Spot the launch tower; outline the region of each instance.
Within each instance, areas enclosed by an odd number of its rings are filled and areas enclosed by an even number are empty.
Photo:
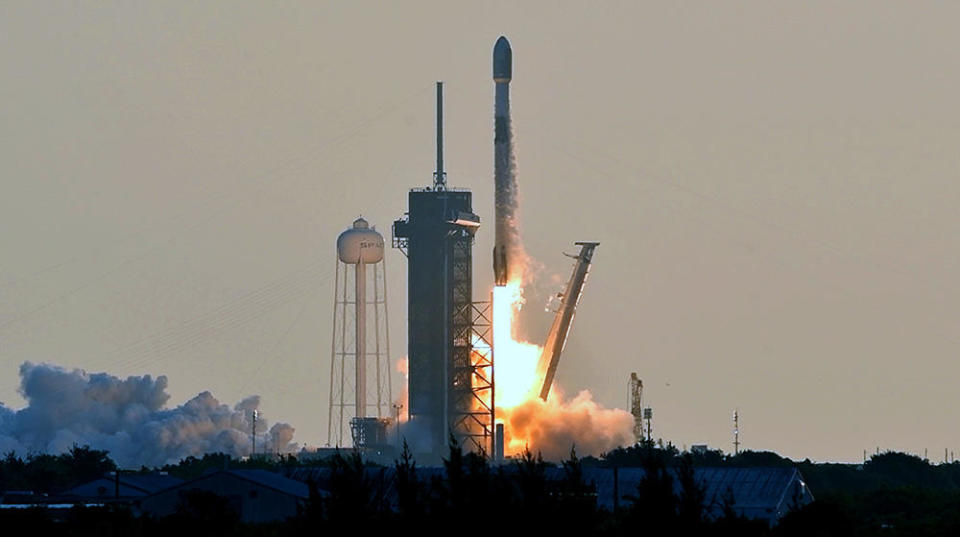
[[[492,453],[494,418],[492,371],[493,363],[492,351],[488,345],[490,328],[488,312],[489,303],[474,303],[472,299],[472,251],[474,236],[480,225],[480,218],[472,212],[472,198],[470,190],[448,187],[443,166],[442,105],[442,83],[437,82],[437,163],[432,186],[411,189],[408,198],[408,213],[393,223],[393,246],[400,249],[408,258],[408,430],[407,440],[416,452],[442,456],[451,433],[466,449],[479,449]]]

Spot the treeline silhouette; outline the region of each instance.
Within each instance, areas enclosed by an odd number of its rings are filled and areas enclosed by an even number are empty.
[[[659,447],[650,443],[613,451],[600,458],[578,458],[575,452],[559,464],[561,479],[547,479],[548,462],[528,451],[505,465],[492,465],[486,457],[464,451],[452,441],[441,472],[419,467],[406,446],[391,468],[371,464],[355,452],[345,452],[321,461],[300,461],[295,458],[232,460],[224,454],[189,457],[162,470],[186,479],[223,467],[281,470],[285,467],[324,466],[327,478],[322,488],[311,482],[311,495],[294,518],[273,524],[243,525],[225,498],[206,493],[185,494],[175,514],[161,519],[135,516],[129,508],[119,504],[100,507],[75,507],[59,515],[47,509],[0,510],[0,526],[12,534],[105,535],[238,535],[243,536],[318,535],[328,532],[370,533],[487,535],[497,533],[618,536],[667,531],[680,535],[792,536],[797,535],[889,536],[960,535],[960,463],[933,465],[918,457],[901,453],[880,453],[861,465],[794,462],[769,452],[744,452],[734,457],[715,451],[682,453],[670,445]],[[800,469],[817,500],[786,515],[776,527],[737,516],[732,498],[725,498],[720,516],[709,517],[702,486],[693,476],[697,466],[794,466]],[[76,446],[65,455],[32,455],[22,459],[8,453],[0,463],[0,489],[41,490],[53,494],[115,469],[106,452]],[[643,467],[645,477],[615,513],[597,507],[595,486],[583,478],[585,466]]]
[[[941,491],[960,490],[960,462],[934,464],[915,455],[889,451],[873,455],[862,464],[838,463],[813,463],[809,459],[797,462],[768,451],[745,451],[736,455],[725,454],[719,450],[709,450],[698,452],[681,452],[673,445],[667,444],[654,450],[645,449],[643,445],[613,450],[599,459],[593,458],[584,459],[585,465],[618,466],[641,466],[645,457],[655,456],[661,458],[666,465],[676,466],[684,456],[690,456],[694,466],[725,467],[797,467],[815,495],[839,493],[853,493],[886,488],[911,487]]]
[[[48,494],[61,492],[76,485],[96,479],[116,469],[116,465],[109,457],[109,452],[91,449],[87,446],[74,445],[68,452],[59,455],[43,454],[31,454],[23,458],[19,457],[13,452],[7,453],[0,462],[0,491],[29,491]]]

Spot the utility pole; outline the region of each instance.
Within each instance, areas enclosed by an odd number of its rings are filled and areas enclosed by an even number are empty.
[[[251,458],[255,457],[256,451],[256,426],[258,418],[258,410],[253,410],[252,415],[252,443]]]
[[[739,454],[739,448],[740,444],[739,439],[739,418],[738,411],[736,408],[733,414],[734,429],[733,430],[734,436],[734,440],[735,456]]]
[[[652,421],[653,411],[651,407],[646,407],[643,411],[643,415],[646,422],[647,434],[646,434],[648,442],[652,442]]]
[[[401,443],[400,438],[401,440],[400,429],[400,413],[403,407],[403,404],[393,404],[393,407],[396,412],[396,427],[397,445],[398,453],[401,448]]]

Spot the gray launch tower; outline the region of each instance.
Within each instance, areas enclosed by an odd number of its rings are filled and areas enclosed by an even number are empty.
[[[488,303],[474,303],[472,299],[472,245],[481,220],[472,211],[472,197],[469,189],[448,188],[443,164],[442,113],[442,83],[437,82],[437,166],[432,186],[411,189],[408,198],[408,213],[393,223],[393,246],[400,249],[408,258],[408,390],[409,442],[414,450],[440,456],[446,448],[450,433],[466,448],[492,452],[494,419],[493,409],[492,352],[487,344],[490,329]]]

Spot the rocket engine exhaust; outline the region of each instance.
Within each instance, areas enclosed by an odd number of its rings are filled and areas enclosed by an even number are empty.
[[[494,159],[495,181],[495,243],[493,253],[493,262],[495,285],[502,286],[519,277],[517,265],[523,255],[520,241],[516,211],[518,205],[515,163],[513,152],[512,132],[509,105],[509,86],[512,76],[512,50],[507,39],[502,36],[497,40],[493,50],[493,79],[495,83],[495,137],[494,141],[495,153]]]
[[[494,150],[495,202],[495,242],[493,253],[495,284],[492,295],[492,347],[495,353],[496,367],[494,372],[496,419],[496,439],[508,456],[519,454],[530,448],[553,460],[566,456],[574,444],[579,453],[598,454],[629,443],[632,438],[633,417],[621,409],[609,409],[592,400],[592,395],[585,389],[571,399],[565,398],[561,386],[552,386],[560,355],[568,335],[577,303],[596,243],[576,243],[582,247],[577,263],[544,348],[524,340],[516,329],[520,322],[519,313],[523,302],[523,286],[533,279],[534,273],[520,237],[517,174],[510,111],[509,87],[512,77],[512,50],[507,38],[500,36],[493,49],[493,77],[495,84],[495,127]]]

